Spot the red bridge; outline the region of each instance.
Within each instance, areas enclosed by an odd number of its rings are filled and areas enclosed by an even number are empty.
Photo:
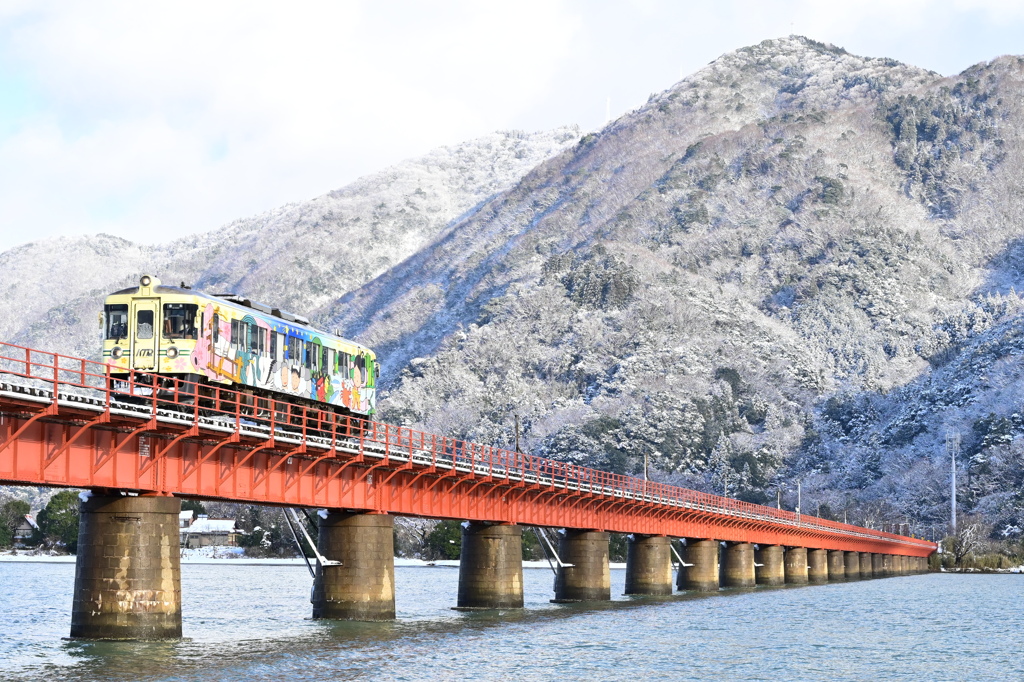
[[[92,637],[180,636],[180,595],[150,586],[178,573],[177,511],[181,496],[321,509],[313,616],[374,619],[394,616],[392,514],[465,520],[459,603],[462,607],[522,606],[520,547],[522,526],[535,527],[556,568],[557,600],[609,599],[607,531],[632,534],[627,565],[627,594],[672,593],[672,556],[677,557],[681,590],[846,579],[920,571],[936,544],[491,447],[210,386],[208,397],[195,402],[196,388],[183,382],[155,392],[148,374],[134,373],[114,392],[104,364],[0,343],[0,484],[88,488],[94,495],[83,501],[72,635]],[[127,558],[111,576],[95,566],[114,557]],[[545,529],[562,529],[557,549]],[[686,538],[682,556],[669,539]],[[125,630],[123,614],[137,614]],[[173,515],[173,535],[165,528]]]

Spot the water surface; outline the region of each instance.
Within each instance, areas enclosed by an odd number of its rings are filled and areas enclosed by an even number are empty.
[[[616,598],[612,603],[597,605],[553,605],[551,570],[524,570],[526,610],[464,613],[451,610],[457,594],[457,568],[396,567],[397,621],[390,623],[344,623],[308,620],[310,578],[304,566],[242,566],[224,565],[182,565],[184,641],[151,643],[67,641],[75,565],[0,563],[0,680],[304,680],[539,679],[910,680],[1024,680],[1024,611],[1024,576],[932,574],[818,586],[731,590],[708,596],[679,595],[666,599]],[[623,592],[624,570],[612,570],[613,595]]]

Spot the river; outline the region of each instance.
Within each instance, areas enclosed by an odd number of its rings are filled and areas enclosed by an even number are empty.
[[[311,579],[303,566],[243,566],[224,564],[182,566],[184,640],[172,642],[72,642],[61,639],[69,634],[74,564],[0,563],[0,680],[417,680],[428,679],[773,680],[1024,680],[1024,575],[922,575],[815,586],[729,590],[710,596],[680,595],[662,599],[616,597],[610,604],[553,605],[551,570],[524,570],[526,608],[518,612],[453,612],[459,570],[445,567],[396,567],[397,621],[389,623],[347,623],[308,620]],[[612,570],[613,595],[623,592],[624,570]]]

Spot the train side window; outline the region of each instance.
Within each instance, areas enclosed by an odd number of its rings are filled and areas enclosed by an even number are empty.
[[[269,333],[270,336],[269,341],[269,354],[271,358],[277,360],[277,346],[278,348],[277,340],[278,336],[277,333],[272,330]]]
[[[268,330],[262,328],[258,328],[259,354],[262,355],[267,355],[269,347],[268,338]]]
[[[258,351],[257,325],[250,323],[244,323],[246,327],[247,349],[250,353],[254,353]]]
[[[152,310],[137,310],[137,320],[136,339],[152,339],[154,334],[154,314]]]
[[[104,308],[106,319],[106,338],[111,339],[119,339],[126,338],[128,334],[128,308],[127,304],[119,304],[117,305],[106,305]]]
[[[304,344],[304,364],[307,369],[311,368],[312,364],[312,343],[307,340]]]
[[[215,312],[212,316],[211,326],[212,330],[212,338],[215,344],[219,341],[220,334],[219,319],[219,314]]]
[[[327,362],[327,373],[334,374],[336,369],[335,364],[336,357],[336,353],[334,349],[328,349],[327,354],[328,359]]]
[[[230,342],[230,346],[233,350],[238,348],[240,335],[239,322],[238,320],[231,320]]]
[[[163,308],[164,318],[164,337],[170,339],[196,339],[196,317],[198,310],[198,306],[194,304],[165,304]]]

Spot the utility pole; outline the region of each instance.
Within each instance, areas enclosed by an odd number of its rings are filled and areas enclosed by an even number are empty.
[[[519,415],[515,414],[515,451],[517,454],[520,450],[520,422]]]
[[[961,439],[959,431],[954,429],[949,429],[946,434],[946,452],[950,459],[951,467],[950,490],[950,500],[951,524],[950,533],[955,535],[957,524],[956,478],[956,461],[960,451]]]
[[[802,503],[801,490],[801,481],[799,478],[797,481],[797,489],[798,497],[796,509],[797,521],[799,524]]]

